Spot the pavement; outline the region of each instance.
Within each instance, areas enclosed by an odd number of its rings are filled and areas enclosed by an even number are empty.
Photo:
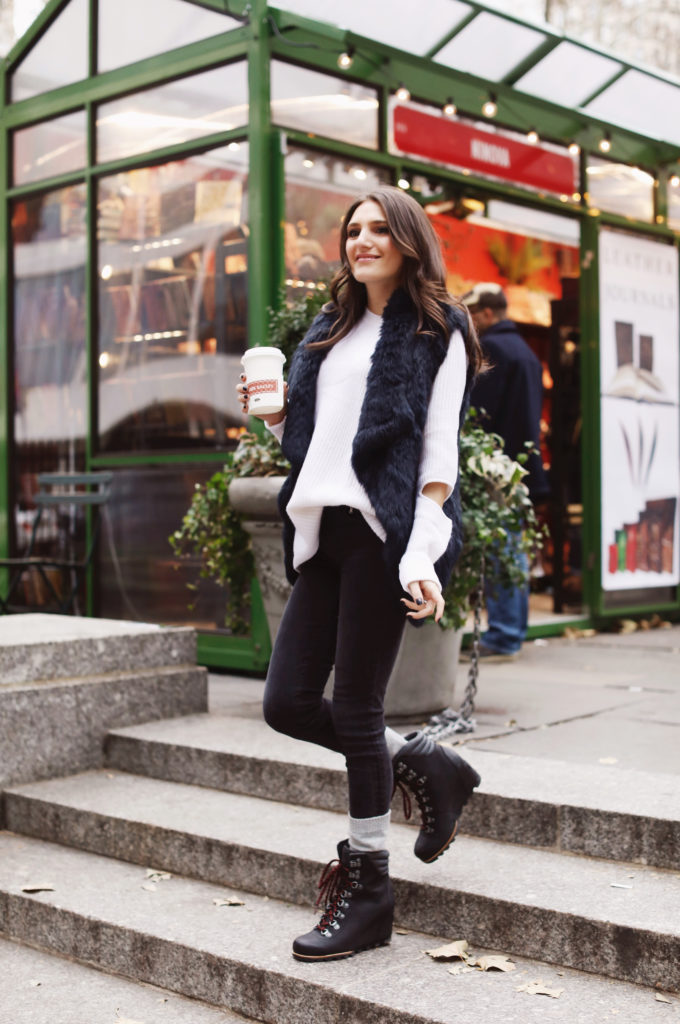
[[[615,774],[622,770],[680,775],[680,624],[665,628],[622,634],[607,633],[569,638],[539,639],[527,642],[516,660],[501,663],[481,662],[475,709],[476,732],[446,740],[478,750],[546,761],[571,762],[585,766],[605,767]],[[212,672],[209,677],[210,711],[226,711],[244,718],[261,719],[262,681]],[[462,701],[469,667],[462,662],[454,694],[454,708]],[[390,723],[404,733],[425,724],[426,719],[394,720]],[[297,744],[298,755],[304,756],[304,744]]]

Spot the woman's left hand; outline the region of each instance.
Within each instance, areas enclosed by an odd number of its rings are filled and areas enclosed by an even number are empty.
[[[445,603],[437,583],[429,580],[409,582],[408,587],[412,600],[401,598],[402,602],[409,610],[406,616],[415,619],[422,619],[434,614],[435,622],[440,620],[444,611]]]

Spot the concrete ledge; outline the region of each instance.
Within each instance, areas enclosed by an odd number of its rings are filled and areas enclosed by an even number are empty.
[[[406,927],[443,933],[455,922],[456,930],[476,943],[634,982],[680,991],[680,920],[677,914],[677,878],[675,874],[461,837],[441,861],[425,866],[413,857],[414,829],[395,825],[391,833],[392,871],[398,902],[398,921]],[[316,879],[332,851],[328,841],[343,837],[347,822],[340,815],[131,776],[97,773],[9,790],[5,796],[8,827],[16,832],[139,864],[144,864],[276,898],[283,894],[288,901],[305,904],[316,896]]]
[[[87,677],[104,673],[156,667],[196,664],[196,635],[194,629],[179,627],[166,628],[157,625],[112,620],[32,613],[24,615],[0,616],[0,686],[38,681]]]
[[[680,869],[680,798],[676,777],[571,764],[492,753],[467,747],[459,749],[482,774],[482,783],[462,818],[461,829],[464,834],[620,861],[632,861],[670,869]],[[277,735],[261,721],[213,714],[170,722],[156,722],[111,732],[106,741],[106,764],[127,772],[339,812],[347,811],[346,774],[341,756]],[[404,821],[399,798],[393,801],[393,819]]]
[[[33,685],[17,684],[0,688],[0,788],[15,783],[69,774],[100,766],[103,762],[104,740],[109,729],[155,719],[185,715],[205,710],[207,706],[207,674],[205,669],[185,666],[137,669],[129,673],[116,672],[70,682],[47,682]]]
[[[113,1024],[121,1020],[135,1020],[149,1024],[249,1024],[244,1018],[224,1009],[218,1009],[153,986],[109,975],[60,956],[43,952],[15,942],[0,939],[0,979],[11,979],[11,985],[0,984],[2,992],[2,1019],[13,1024],[101,1024]]]
[[[175,877],[159,884],[154,892],[144,891],[145,872],[142,868],[6,834],[0,837],[0,931],[18,940],[38,945],[108,970],[218,1005],[269,1024],[336,1024],[340,1021],[382,1024],[488,1024],[499,1021],[545,1024],[547,1018],[589,1024],[599,1023],[615,1011],[617,1024],[656,1024],[674,1013],[675,1007],[656,1002],[652,990],[517,958],[516,971],[505,975],[474,971],[451,978],[448,964],[434,962],[422,953],[444,940],[423,934],[394,935],[390,947],[362,954],[360,958],[328,964],[299,964],[290,955],[291,939],[311,927],[318,914],[250,894],[240,895],[245,905],[216,908],[213,899],[236,894],[219,887]],[[563,991],[557,1003],[518,992],[520,985],[537,980]],[[21,893],[22,884],[48,875],[54,879],[55,891],[32,895]],[[467,937],[464,924],[455,921],[442,935],[447,939]]]

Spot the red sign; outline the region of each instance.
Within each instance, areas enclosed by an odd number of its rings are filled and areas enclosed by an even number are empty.
[[[489,174],[504,180],[541,190],[570,194],[574,192],[576,184],[574,163],[570,157],[543,149],[536,145],[522,143],[458,122],[446,120],[412,108],[397,106],[394,110],[394,142],[401,151],[442,163]]]

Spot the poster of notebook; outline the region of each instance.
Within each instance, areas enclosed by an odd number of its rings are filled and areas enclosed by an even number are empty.
[[[679,524],[680,519],[680,332],[678,308],[678,253],[676,247],[603,228],[599,248],[601,429],[602,585],[605,590],[632,590],[672,586],[680,582]]]

